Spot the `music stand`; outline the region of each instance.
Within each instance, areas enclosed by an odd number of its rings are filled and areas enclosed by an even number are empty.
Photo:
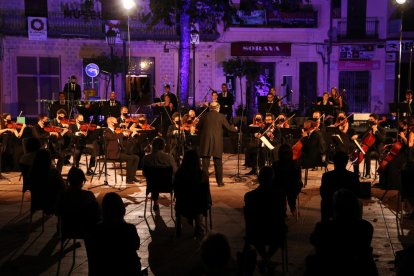
[[[389,108],[391,113],[396,113],[397,115],[397,127],[399,127],[400,115],[402,113],[410,113],[410,110],[409,103],[389,103]],[[396,140],[399,141],[400,137],[398,130]]]

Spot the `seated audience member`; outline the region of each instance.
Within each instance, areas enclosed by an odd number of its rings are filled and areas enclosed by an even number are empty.
[[[73,166],[69,171],[67,179],[68,185],[68,189],[63,193],[58,206],[58,214],[61,218],[61,229],[63,238],[67,237],[71,238],[75,237],[80,238],[85,238],[87,233],[96,225],[100,218],[99,211],[99,206],[94,194],[91,191],[81,190],[86,180],[85,176],[82,170]]]
[[[143,174],[145,177],[146,171],[146,167],[156,168],[161,167],[165,168],[166,167],[172,167],[174,174],[177,169],[176,164],[172,156],[164,152],[165,146],[165,142],[163,138],[159,137],[155,137],[152,143],[152,152],[149,154],[144,156],[142,161],[143,169]],[[153,207],[154,211],[159,211],[159,206],[158,202],[159,194],[155,191],[151,191],[151,197],[154,203]]]
[[[29,173],[29,185],[31,188],[31,211],[32,213],[37,210],[42,210],[48,215],[55,214],[58,200],[62,193],[65,189],[65,185],[61,175],[56,168],[52,166],[52,161],[50,151],[42,149],[36,153],[31,170]]]
[[[207,212],[211,205],[211,198],[209,186],[209,176],[201,169],[200,158],[195,150],[188,150],[184,155],[181,166],[178,169],[174,178],[174,190],[176,201],[175,207],[177,220],[177,235],[179,236],[181,232],[181,221],[180,216],[185,216],[190,222],[194,221],[195,223],[194,236],[198,238],[204,236],[204,228],[202,216],[207,216]]]
[[[141,275],[141,264],[137,252],[140,246],[140,240],[135,225],[131,224],[125,222],[124,218],[126,210],[121,197],[113,191],[105,195],[102,202],[102,211],[103,219],[102,223],[98,224],[89,238],[88,245],[88,249],[89,275]]]
[[[284,194],[290,209],[291,213],[294,214],[296,210],[296,201],[297,197],[301,190],[303,185],[301,178],[301,169],[297,163],[293,159],[293,155],[292,148],[288,144],[284,144],[280,146],[278,153],[278,161],[274,162],[272,166],[274,171],[273,187],[280,191]]]
[[[346,169],[347,164],[349,159],[347,154],[343,152],[337,152],[334,157],[334,170],[324,173],[322,176],[320,191],[321,199],[321,216],[322,220],[327,220],[331,219],[333,215],[332,204],[333,196],[335,192],[342,188],[345,188],[355,193],[358,198],[359,194],[360,186],[359,178],[356,174]]]
[[[244,197],[245,204],[244,209],[244,214],[246,229],[246,243],[254,246],[263,260],[259,264],[261,269],[270,268],[270,259],[283,244],[286,234],[287,227],[285,222],[286,204],[285,195],[272,187],[274,173],[272,167],[263,167],[260,171],[258,176],[259,186],[254,190],[246,193]]]
[[[29,137],[31,138],[27,138],[25,146],[26,150],[26,153],[22,155],[19,161],[19,164],[23,179],[23,191],[30,190],[29,183],[28,179],[31,168],[33,164],[33,161],[35,157],[37,152],[40,150],[41,146],[40,140],[37,139],[33,137]]]
[[[227,239],[224,235],[219,233],[211,234],[206,236],[201,245],[201,256],[203,264],[204,264],[205,272],[203,275],[210,276],[220,276],[235,275],[235,271],[232,267],[231,258],[231,251],[229,243]]]
[[[315,248],[316,254],[307,258],[307,270],[305,275],[364,275],[377,276],[378,272],[373,258],[371,245],[373,233],[373,226],[367,221],[361,218],[359,201],[353,192],[346,189],[340,189],[334,194],[333,203],[334,216],[332,221],[322,221],[317,223],[310,237],[310,242]]]

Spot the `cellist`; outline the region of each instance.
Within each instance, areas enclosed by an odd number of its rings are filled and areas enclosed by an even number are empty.
[[[375,136],[375,142],[366,152],[364,156],[365,172],[362,178],[371,178],[371,160],[375,158],[375,159],[379,158],[383,150],[383,144],[385,136],[385,132],[384,128],[379,125],[379,116],[375,113],[371,113],[367,122],[368,126],[366,130],[361,137],[363,140],[369,132]],[[359,164],[354,164],[354,172],[359,175]]]

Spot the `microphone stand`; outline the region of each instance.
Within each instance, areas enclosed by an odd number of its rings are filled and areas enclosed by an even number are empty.
[[[237,159],[237,173],[229,178],[233,178],[235,182],[245,182],[246,180],[245,178],[240,176],[240,155],[242,140],[242,136],[243,132],[242,131],[242,127],[243,119],[245,115],[244,113],[245,109],[243,105],[242,106],[242,110],[240,123],[238,136],[238,140]]]

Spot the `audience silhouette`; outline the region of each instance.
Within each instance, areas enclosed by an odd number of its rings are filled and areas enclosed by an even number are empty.
[[[287,227],[285,222],[286,212],[286,196],[278,189],[272,186],[274,175],[274,169],[266,166],[261,169],[258,177],[259,185],[256,189],[246,193],[244,197],[245,204],[244,208],[244,212],[246,231],[246,243],[254,246],[262,259],[259,265],[262,271],[266,268],[271,268],[269,261],[278,249],[282,246],[286,236]]]
[[[315,247],[316,255],[308,256],[306,275],[368,275],[372,276],[379,275],[372,255],[372,249],[371,244],[373,233],[373,227],[368,221],[361,219],[361,214],[359,201],[354,192],[347,189],[341,189],[334,193],[333,204],[333,212],[334,216],[332,221],[326,220],[317,223],[310,237],[310,242]]]
[[[285,195],[284,200],[288,202],[289,207],[292,214],[296,213],[296,200],[298,195],[302,189],[303,185],[301,178],[301,169],[297,162],[293,160],[293,154],[292,149],[289,144],[284,144],[280,146],[278,153],[278,161],[274,162],[272,166],[274,171],[274,176],[273,187],[281,193]]]
[[[131,224],[125,222],[124,218],[126,211],[122,198],[114,192],[110,192],[105,195],[102,202],[102,209],[103,221],[95,227],[91,233],[87,245],[89,268],[89,275],[141,275],[141,264],[137,252],[140,246],[140,240],[135,225]]]
[[[178,169],[174,178],[174,191],[176,199],[175,210],[176,210],[177,236],[181,235],[181,216],[186,217],[191,223],[195,222],[194,235],[196,238],[200,238],[204,235],[205,229],[202,217],[207,215],[208,210],[211,206],[211,199],[208,174],[207,174],[201,169],[200,158],[195,150],[188,150],[184,155],[181,166]]]
[[[232,266],[231,257],[231,251],[229,243],[227,239],[223,234],[217,233],[211,233],[206,236],[201,245],[201,256],[205,269],[205,273],[202,275],[209,276],[222,276],[235,275],[235,271]]]
[[[322,176],[320,191],[321,199],[321,216],[322,220],[327,220],[332,219],[333,214],[332,203],[334,193],[340,189],[345,188],[355,193],[356,196],[358,197],[360,193],[360,183],[358,175],[346,169],[346,166],[348,162],[348,155],[345,153],[340,151],[335,154],[333,159],[334,163],[334,170],[324,173]]]
[[[31,187],[31,211],[32,213],[38,210],[43,210],[44,213],[48,215],[55,214],[58,200],[61,194],[65,189],[65,185],[60,173],[58,171],[52,164],[51,153],[45,149],[41,149],[36,154],[34,158],[32,167],[29,173],[29,187]]]

